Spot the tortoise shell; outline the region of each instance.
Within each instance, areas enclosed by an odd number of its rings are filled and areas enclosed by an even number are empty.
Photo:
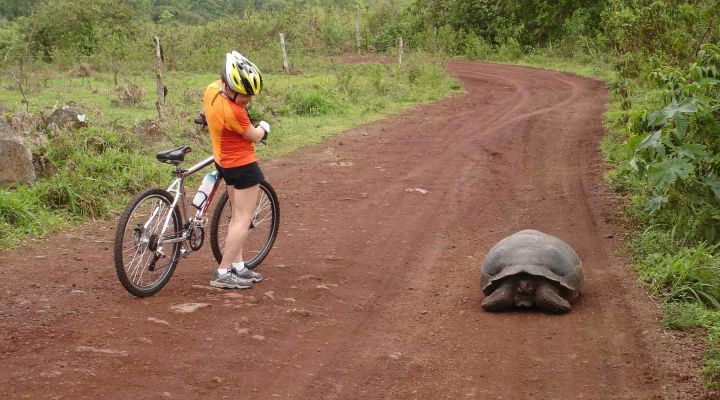
[[[494,291],[501,279],[514,275],[525,274],[542,277],[557,283],[569,291],[569,297],[577,297],[582,287],[584,275],[581,261],[574,250],[567,244],[558,238],[536,230],[527,229],[517,232],[503,239],[490,249],[482,265],[481,288],[484,294],[488,295]]]

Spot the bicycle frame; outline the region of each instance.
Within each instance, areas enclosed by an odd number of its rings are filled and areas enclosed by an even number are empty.
[[[177,178],[168,186],[167,191],[172,194],[174,199],[170,209],[173,210],[181,203],[182,236],[177,238],[165,239],[162,234],[157,245],[159,249],[163,244],[185,241],[189,239],[192,230],[190,224],[196,227],[204,228],[205,220],[205,215],[211,204],[215,194],[220,184],[221,178],[218,177],[207,200],[200,209],[197,210],[193,219],[189,219],[188,208],[184,198],[186,197],[184,183],[185,179],[213,163],[215,158],[211,156],[184,170],[180,167],[179,163],[175,163],[175,169],[174,173]],[[163,234],[169,228],[171,221],[172,213],[168,213],[165,219],[162,230]],[[151,216],[145,224],[145,229],[153,218]],[[182,219],[187,217],[187,220]]]

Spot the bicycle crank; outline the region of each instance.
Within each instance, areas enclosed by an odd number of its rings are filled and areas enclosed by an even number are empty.
[[[191,230],[189,240],[190,246],[193,251],[199,250],[202,246],[204,242],[204,228],[200,227],[193,227]]]

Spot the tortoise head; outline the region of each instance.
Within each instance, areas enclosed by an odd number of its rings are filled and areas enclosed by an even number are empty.
[[[531,307],[535,305],[535,297],[536,289],[538,284],[537,280],[540,278],[525,274],[521,274],[514,279],[515,283],[513,293],[513,304],[517,307]]]

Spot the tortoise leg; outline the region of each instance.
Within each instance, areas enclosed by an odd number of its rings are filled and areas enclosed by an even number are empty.
[[[514,299],[513,292],[513,281],[508,279],[504,281],[489,295],[482,301],[481,305],[484,310],[493,312],[494,311],[501,311],[510,308],[513,304]]]
[[[551,283],[543,280],[542,282],[539,282],[536,291],[536,305],[542,309],[554,313],[565,313],[571,311],[571,306],[569,302],[561,296],[557,287]]]

